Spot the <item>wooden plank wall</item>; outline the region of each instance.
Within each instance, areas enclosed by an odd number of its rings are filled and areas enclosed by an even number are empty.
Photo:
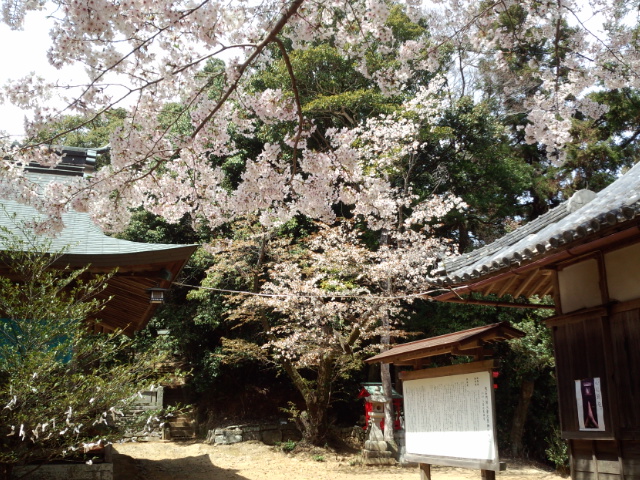
[[[640,442],[627,441],[619,443],[614,441],[571,440],[572,458],[572,478],[576,480],[640,480]]]
[[[624,437],[630,438],[637,437],[640,432],[640,311],[635,309],[612,314],[610,318],[613,360],[617,387],[620,418],[619,419],[621,432]]]
[[[573,473],[572,477],[576,480],[618,480],[621,478],[622,466],[619,460],[618,449],[616,442],[612,441],[573,440],[571,445],[572,449],[572,469]]]
[[[578,432],[579,428],[575,389],[575,380],[596,377],[600,377],[605,404],[608,405],[608,399],[606,395],[607,383],[607,376],[605,356],[605,347],[603,343],[604,333],[603,318],[601,314],[593,313],[591,315],[570,321],[553,327],[554,344],[558,382],[558,393],[561,400],[560,405],[561,428],[563,432]],[[610,424],[611,420],[605,408],[605,425]]]
[[[553,331],[562,430],[565,438],[569,439],[571,458],[572,480],[640,480],[640,310],[637,304],[628,306],[617,304],[609,309],[563,318],[557,318],[549,324]],[[596,377],[601,378],[606,432],[579,431],[575,387],[575,380]]]

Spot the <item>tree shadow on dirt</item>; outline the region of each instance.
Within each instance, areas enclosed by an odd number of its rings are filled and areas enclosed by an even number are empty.
[[[113,457],[114,480],[173,480],[178,479],[201,480],[246,480],[246,477],[237,474],[236,470],[221,468],[213,464],[208,455],[193,456],[176,459],[155,460],[143,459],[136,459],[131,456],[114,452]]]

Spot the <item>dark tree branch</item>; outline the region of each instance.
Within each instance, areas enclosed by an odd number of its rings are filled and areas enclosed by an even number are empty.
[[[292,159],[292,177],[295,176],[297,168],[297,161],[296,161],[298,145],[303,132],[304,118],[303,119],[302,109],[297,82],[289,56],[283,43],[277,36],[274,41],[278,46],[282,55],[290,78],[295,101],[298,119],[298,127],[294,141]]]

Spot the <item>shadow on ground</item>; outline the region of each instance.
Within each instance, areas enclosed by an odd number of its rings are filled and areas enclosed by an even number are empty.
[[[113,457],[114,480],[175,480],[179,479],[198,480],[246,480],[246,477],[237,474],[235,470],[220,468],[212,463],[208,455],[203,455],[174,459],[159,460],[137,459],[127,455],[114,452]]]

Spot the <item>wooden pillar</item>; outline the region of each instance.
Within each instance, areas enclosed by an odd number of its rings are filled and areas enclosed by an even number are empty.
[[[495,471],[491,470],[481,470],[481,478],[484,480],[494,480],[496,479],[496,475]]]
[[[428,464],[421,463],[419,464],[420,472],[420,480],[431,480],[431,473],[430,466],[432,465]]]

